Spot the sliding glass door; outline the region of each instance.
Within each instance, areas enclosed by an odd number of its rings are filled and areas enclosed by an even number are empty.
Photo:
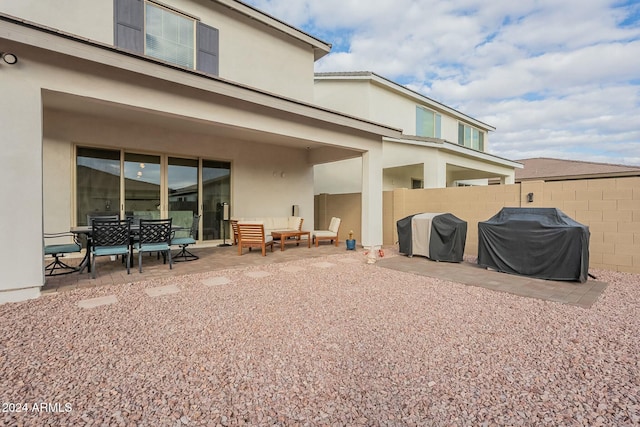
[[[120,151],[78,147],[77,151],[76,170],[76,225],[88,225],[87,215],[113,215],[120,214],[120,180],[121,172]]]
[[[194,215],[202,215],[200,227],[202,240],[215,240],[229,238],[229,223],[223,221],[223,203],[230,203],[230,186],[231,164],[227,162],[173,157],[159,154],[143,154],[112,150],[77,147],[76,166],[76,225],[87,225],[87,215],[119,214],[121,218],[172,218],[175,225],[190,228]]]
[[[168,201],[168,213],[169,217],[173,218],[173,224],[184,227],[191,227],[194,215],[199,215],[199,209],[198,160],[168,157],[167,179]]]
[[[134,218],[155,219],[162,217],[161,192],[161,173],[160,156],[129,153],[125,153],[124,162],[124,206],[125,216]]]
[[[216,161],[202,160],[202,175],[203,225],[203,240],[212,240],[229,238],[229,224],[223,220],[223,203],[230,203],[230,163]]]

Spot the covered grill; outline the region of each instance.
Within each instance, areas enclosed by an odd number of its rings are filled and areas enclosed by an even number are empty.
[[[585,282],[587,280],[589,263],[589,231],[588,227],[575,221],[558,209],[554,208],[504,208],[489,220],[478,223],[479,244],[478,249],[478,265],[489,267],[499,271],[552,280],[564,280]]]
[[[467,226],[466,222],[449,213],[422,213],[408,216],[396,222],[399,241],[399,251],[409,256],[420,255],[438,261],[461,262],[463,258],[466,239]]]

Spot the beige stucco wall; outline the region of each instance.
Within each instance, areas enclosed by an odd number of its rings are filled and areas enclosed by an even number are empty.
[[[315,84],[315,101],[320,105],[390,126],[401,129],[405,135],[416,136],[416,106],[421,105],[432,111],[438,112],[442,115],[441,126],[441,138],[454,143],[458,142],[458,127],[459,119],[445,112],[420,102],[415,98],[395,90],[389,86],[376,83],[366,79],[351,79],[345,78],[345,80],[317,78]],[[485,152],[489,146],[489,132],[485,132],[484,139]]]
[[[357,117],[366,119],[370,119],[371,115],[370,109],[371,105],[370,85],[367,81],[357,80],[315,80],[314,87],[314,104]],[[386,123],[384,120],[379,123]]]
[[[314,195],[325,193],[330,194],[337,194],[360,193],[362,186],[362,160],[358,158],[323,164],[314,165]]]
[[[113,25],[114,21],[114,0],[59,0],[53,1],[31,0],[5,0],[0,3],[0,12],[55,29],[67,33],[77,35],[109,45],[113,45],[114,33]]]
[[[313,102],[314,54],[310,45],[293,38],[210,0],[163,0],[161,3],[199,18],[204,23],[219,29],[219,77],[277,94],[309,102]],[[110,45],[114,44],[113,0],[68,0],[52,1],[26,0],[14,1],[0,1],[0,12],[40,24],[52,28]]]
[[[64,231],[74,224],[73,172],[75,165],[73,145],[105,147],[112,149],[123,149],[127,152],[159,154],[180,157],[227,161],[231,162],[232,168],[231,208],[233,216],[249,217],[262,216],[289,216],[293,204],[300,205],[300,215],[306,220],[304,229],[312,229],[313,219],[313,194],[309,191],[313,181],[312,167],[307,162],[305,150],[240,141],[208,135],[198,134],[89,116],[75,115],[59,111],[46,110],[44,125],[45,138],[43,143],[44,157],[44,231]]]
[[[39,289],[33,286],[43,283],[41,257],[34,258],[34,254],[43,254],[42,237],[42,150],[41,137],[42,117],[41,96],[39,87],[21,74],[3,69],[1,85],[4,102],[0,102],[0,122],[2,150],[0,157],[0,217],[0,233],[4,243],[0,248],[0,302],[21,300],[38,297]],[[3,298],[2,293],[9,289],[13,290]]]

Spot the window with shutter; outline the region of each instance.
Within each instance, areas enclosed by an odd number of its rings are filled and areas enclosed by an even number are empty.
[[[139,53],[144,53],[144,4],[143,0],[114,0],[114,44],[119,47]]]
[[[217,29],[204,24],[189,16],[150,1],[140,0],[114,0],[114,44],[121,48],[148,55],[161,60],[187,68],[196,69],[214,75],[218,75],[219,62],[218,58],[219,42],[219,35]]]
[[[197,26],[197,69],[204,72],[215,75],[218,75],[218,56],[219,34],[217,29],[206,25],[199,22]]]

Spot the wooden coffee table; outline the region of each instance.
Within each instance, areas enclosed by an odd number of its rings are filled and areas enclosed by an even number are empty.
[[[284,251],[284,247],[285,243],[295,243],[298,247],[302,236],[307,236],[308,248],[312,248],[311,247],[310,231],[283,231],[281,232],[272,232],[271,235],[274,240],[279,239],[280,243],[281,251]],[[295,239],[287,240],[292,237],[295,237]]]

